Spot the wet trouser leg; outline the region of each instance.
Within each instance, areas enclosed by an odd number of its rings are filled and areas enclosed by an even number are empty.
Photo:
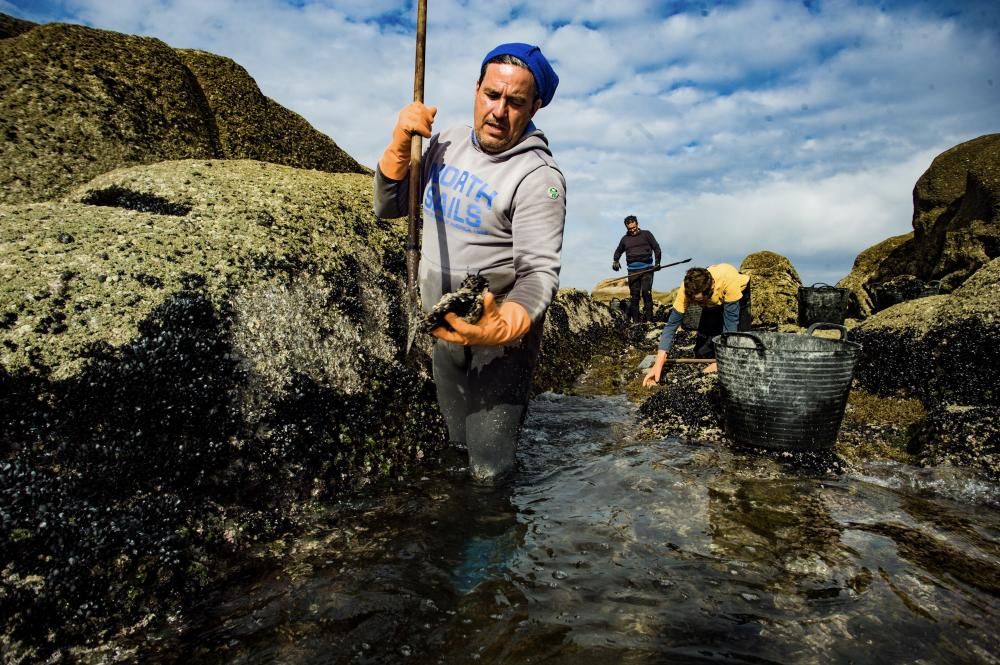
[[[653,302],[652,295],[653,273],[649,272],[641,276],[641,295],[643,302],[644,309],[643,314],[643,320],[650,323],[653,319]]]
[[[723,306],[716,307],[703,307],[695,341],[695,358],[715,358],[715,346],[711,339],[723,332],[724,325],[723,316]],[[746,285],[740,301],[740,315],[737,330],[746,331],[750,329],[751,319],[751,299],[750,286]]]
[[[742,295],[740,303],[741,308],[738,326],[738,331],[746,331],[750,330],[752,321],[751,304],[751,289],[749,284],[747,284]]]
[[[506,347],[466,347],[436,339],[433,354],[433,371],[439,405],[445,418],[452,441],[466,445],[469,455],[470,472],[475,479],[483,481],[501,480],[513,470],[517,438],[526,414],[532,374],[538,357],[542,325],[539,321],[519,344]]]
[[[703,306],[694,343],[694,353],[696,358],[710,358],[715,357],[715,349],[711,339],[723,331],[723,308],[719,306]]]
[[[629,316],[632,321],[641,321],[639,305],[644,275],[629,275],[628,282],[630,293],[630,303]]]

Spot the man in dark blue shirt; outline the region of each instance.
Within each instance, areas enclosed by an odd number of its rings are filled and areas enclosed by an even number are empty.
[[[615,272],[621,269],[619,258],[624,252],[629,276],[628,281],[631,299],[629,313],[632,320],[638,322],[642,321],[651,322],[653,318],[652,288],[654,271],[652,269],[659,266],[661,262],[661,249],[652,233],[646,230],[640,230],[637,218],[633,215],[628,215],[624,221],[627,232],[622,238],[614,254],[612,268]],[[644,310],[641,318],[639,312],[639,297],[643,300]]]

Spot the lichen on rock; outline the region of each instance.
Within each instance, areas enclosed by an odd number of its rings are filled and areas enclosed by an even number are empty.
[[[249,74],[230,60],[202,52],[173,49],[158,39],[129,35],[77,25],[49,24],[28,27],[8,16],[3,24],[7,36],[0,41],[0,141],[0,203],[40,202],[59,196],[101,174],[123,166],[189,158],[212,159],[253,159],[333,172],[370,173],[327,137],[310,126],[304,119],[262,95]]]
[[[791,262],[785,257],[770,251],[761,251],[749,255],[744,259],[739,268],[740,272],[750,275],[752,324],[756,325],[775,326],[786,323],[794,323],[798,317],[798,289],[802,285],[800,277]]]
[[[854,295],[851,315],[867,317],[874,309],[870,297],[873,286],[903,275],[910,275],[925,282],[938,281],[944,294],[957,288],[980,268],[1000,255],[1000,134],[988,134],[956,145],[937,156],[918,180],[913,191],[914,206],[912,220],[913,232],[887,239],[859,254],[851,273],[838,284],[851,290]]]

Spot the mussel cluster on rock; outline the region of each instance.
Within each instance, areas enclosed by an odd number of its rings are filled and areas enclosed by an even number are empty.
[[[457,290],[443,295],[441,299],[435,305],[422,324],[422,330],[427,333],[437,327],[444,327],[447,331],[452,329],[445,318],[446,314],[453,313],[469,323],[476,323],[483,314],[483,299],[489,283],[483,276],[470,274],[464,278]]]

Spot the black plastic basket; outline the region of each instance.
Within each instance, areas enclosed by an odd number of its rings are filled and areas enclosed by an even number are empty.
[[[697,331],[699,326],[703,308],[700,305],[686,304],[686,306],[681,325],[684,330],[693,331]]]
[[[816,323],[804,334],[765,332],[728,332],[714,338],[718,363],[723,406],[723,419],[727,435],[738,444],[772,449],[802,451],[828,449],[835,443],[845,410],[854,370],[861,346],[846,340],[847,329],[836,324]],[[812,336],[815,329],[839,329],[842,339],[836,340]]]
[[[800,286],[798,290],[798,312],[799,324],[803,326],[809,326],[815,323],[829,323],[840,325],[844,323],[850,295],[849,289],[833,286],[823,283],[816,283],[808,287]]]

